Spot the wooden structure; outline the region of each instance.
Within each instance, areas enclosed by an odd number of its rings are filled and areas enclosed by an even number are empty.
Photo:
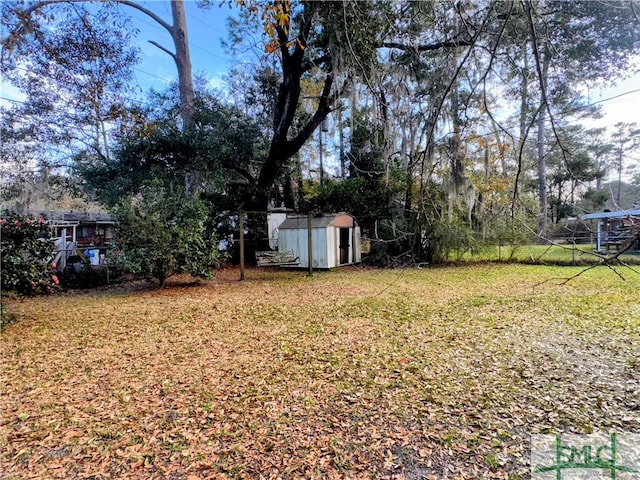
[[[295,257],[293,252],[289,251],[285,252],[275,251],[256,251],[257,266],[299,266],[299,257]]]
[[[302,267],[308,270],[308,274],[312,275],[314,269],[327,269],[361,262],[361,244],[360,229],[354,217],[345,213],[314,216],[310,214],[302,215],[285,214],[276,222],[269,220],[269,245],[277,245],[278,251],[257,251],[256,256],[258,266]],[[254,212],[240,211],[238,217],[240,257],[240,280],[245,280],[245,267],[244,216],[251,213],[270,214],[274,212]]]
[[[584,215],[580,218],[584,221],[591,220],[597,221],[596,234],[596,251],[601,252],[605,251],[618,250],[626,245],[635,239],[635,244],[631,246],[629,250],[640,251],[640,241],[637,240],[640,233],[640,210],[635,209],[633,210],[624,210],[599,212]]]
[[[56,264],[58,269],[62,270],[70,263],[82,263],[87,262],[94,267],[101,264],[108,248],[113,247],[115,223],[107,213],[85,213],[65,212],[51,214],[49,221],[52,237],[56,244],[56,251],[52,263]]]

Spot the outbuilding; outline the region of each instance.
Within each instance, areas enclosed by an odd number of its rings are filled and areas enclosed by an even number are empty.
[[[361,232],[356,220],[353,216],[345,213],[310,216],[289,216],[278,226],[278,252],[289,252],[298,259],[298,267],[309,268],[309,250],[308,241],[310,229],[312,252],[312,268],[325,269],[360,263],[361,259]]]
[[[56,251],[52,263],[56,263],[58,270],[64,270],[67,264],[77,264],[78,268],[82,268],[83,262],[87,261],[92,266],[102,265],[109,249],[114,246],[114,231],[115,223],[109,215],[101,212],[86,213],[66,212],[52,212],[49,224],[56,247]]]
[[[581,216],[582,221],[593,220],[597,220],[596,239],[596,251],[601,252],[606,248],[607,251],[613,249],[618,250],[621,246],[625,245],[629,247],[628,243],[633,239],[638,237],[640,230],[640,209],[635,209],[631,210],[623,210],[592,213]],[[631,245],[629,250],[636,250],[640,249],[640,241],[636,240],[635,245]]]

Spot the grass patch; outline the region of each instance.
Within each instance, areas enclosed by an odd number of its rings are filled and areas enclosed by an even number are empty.
[[[478,252],[467,252],[458,257],[452,257],[451,260],[460,261],[485,262],[510,262],[536,264],[570,266],[591,265],[598,264],[602,261],[602,257],[594,253],[595,247],[591,245],[528,245],[514,246],[510,245],[498,246],[489,246]],[[640,265],[640,253],[632,252],[620,255],[620,261],[630,265]],[[616,254],[612,250],[609,254]]]
[[[637,299],[640,276],[628,270],[625,282],[608,268],[592,269],[563,286],[561,281],[581,271],[577,268],[493,264],[416,270],[343,269],[307,277],[301,272],[250,270],[244,283],[237,282],[237,271],[223,271],[215,281],[187,286],[175,283],[163,289],[127,289],[9,301],[6,306],[19,320],[5,327],[1,339],[3,383],[2,464],[7,476],[15,478],[234,478],[489,478],[528,478],[528,441],[532,433],[605,430],[640,432],[639,305]]]

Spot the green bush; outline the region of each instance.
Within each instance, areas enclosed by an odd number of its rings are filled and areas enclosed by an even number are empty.
[[[186,199],[183,193],[155,184],[144,188],[142,193],[122,200],[116,210],[118,221],[116,245],[118,250],[109,264],[120,267],[126,272],[149,279],[157,279],[161,286],[173,274],[188,273],[195,277],[210,278],[217,263],[218,253],[216,237],[207,225],[208,211],[204,202],[198,199]]]
[[[35,219],[5,210],[0,218],[0,244],[1,262],[0,287],[3,292],[10,291],[16,292],[21,295],[31,295],[54,292],[59,281],[49,263],[54,250],[54,244],[49,238],[50,233],[44,218]]]

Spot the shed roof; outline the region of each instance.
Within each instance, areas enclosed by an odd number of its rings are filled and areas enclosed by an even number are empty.
[[[636,209],[634,210],[621,210],[610,212],[600,212],[588,214],[581,216],[581,220],[592,220],[607,219],[624,218],[631,217],[640,216],[640,209]]]
[[[112,218],[110,214],[104,213],[77,213],[71,212],[69,213],[65,213],[63,217],[64,221],[76,221],[82,223],[114,223]]]
[[[350,217],[352,221],[352,225],[356,225],[355,218],[348,214],[342,213],[340,214],[330,214],[311,217],[311,228],[325,228],[336,223],[336,220],[342,220],[346,217]],[[308,217],[304,216],[297,216],[295,217],[289,217],[279,226],[279,230],[288,229],[307,229],[308,221]]]

